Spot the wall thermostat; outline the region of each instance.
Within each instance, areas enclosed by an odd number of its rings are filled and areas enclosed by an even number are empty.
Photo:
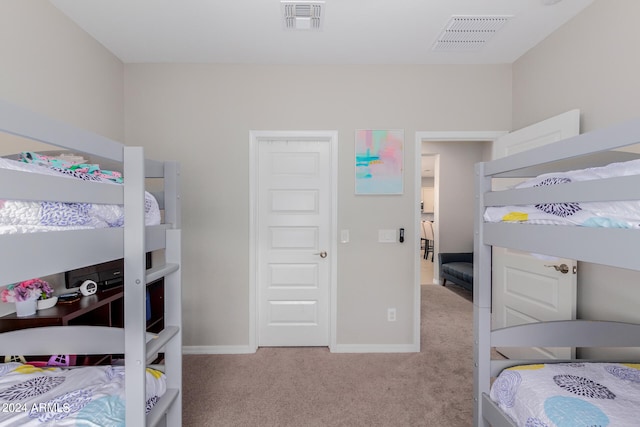
[[[91,280],[86,280],[80,285],[80,290],[83,296],[87,296],[95,294],[97,290],[97,283]]]

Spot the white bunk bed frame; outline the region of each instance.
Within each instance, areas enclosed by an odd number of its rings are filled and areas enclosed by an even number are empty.
[[[40,200],[115,204],[124,205],[125,227],[117,228],[3,235],[0,239],[0,269],[4,285],[112,260],[124,258],[124,329],[98,326],[63,326],[26,329],[0,334],[0,349],[11,349],[11,354],[125,354],[125,385],[126,425],[135,426],[164,424],[171,426],[182,425],[182,378],[181,245],[179,189],[179,170],[177,162],[158,162],[145,159],[142,147],[128,147],[110,139],[55,121],[0,99],[0,131],[89,155],[122,163],[126,183],[122,186],[88,182],[0,169],[0,199]],[[145,368],[160,350],[164,353],[164,369],[167,379],[167,391],[149,413],[145,415]],[[151,337],[146,332],[146,284],[164,277],[164,331]],[[154,195],[164,213],[164,224],[146,227],[144,220],[144,205],[145,178],[163,178],[164,192]],[[146,270],[146,253],[160,250],[165,262]]]
[[[619,125],[587,133],[521,153],[476,165],[476,195],[474,264],[474,426],[513,427],[514,423],[493,402],[488,395],[491,381],[503,368],[524,363],[545,363],[550,361],[491,360],[491,347],[640,347],[640,325],[620,322],[580,320],[537,323],[491,330],[491,247],[496,246],[640,271],[637,249],[640,244],[640,230],[549,225],[531,225],[507,223],[484,223],[483,218],[485,208],[491,206],[518,205],[539,203],[636,200],[640,198],[640,175],[502,191],[491,191],[492,178],[511,177],[531,177],[543,173],[599,166],[621,159],[628,160],[628,153],[606,151],[640,143],[640,120],[633,120]]]

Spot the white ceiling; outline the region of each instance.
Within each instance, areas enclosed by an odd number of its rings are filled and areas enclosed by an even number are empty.
[[[125,63],[160,62],[284,64],[472,64],[511,63],[595,0],[564,0],[554,4],[552,0],[325,0],[324,24],[321,31],[285,31],[282,25],[280,0],[49,0],[57,7]],[[435,52],[430,50],[452,15],[513,15],[512,19],[478,52]]]

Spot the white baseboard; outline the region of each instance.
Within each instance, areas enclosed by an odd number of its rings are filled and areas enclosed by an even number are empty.
[[[183,346],[183,354],[189,355],[204,354],[251,354],[255,353],[255,349],[254,349],[249,346],[244,346],[240,345],[238,346]]]
[[[330,350],[335,353],[415,353],[420,352],[420,347],[413,344],[396,344],[386,345],[382,344],[378,345],[360,344],[337,344]]]
[[[415,353],[420,352],[419,346],[412,344],[398,344],[386,345],[382,344],[378,345],[368,344],[337,344],[331,348],[331,353]],[[257,351],[249,346],[183,346],[183,354],[187,355],[208,354],[252,354]]]

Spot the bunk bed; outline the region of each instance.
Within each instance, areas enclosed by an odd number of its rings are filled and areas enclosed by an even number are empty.
[[[637,389],[640,382],[640,365],[620,365],[613,362],[574,360],[556,361],[552,364],[538,360],[492,360],[492,347],[640,347],[640,325],[636,324],[603,320],[573,320],[533,323],[491,330],[491,259],[493,246],[640,271],[640,261],[637,255],[640,232],[633,220],[625,224],[620,221],[591,221],[587,216],[576,224],[539,218],[527,223],[528,217],[516,218],[508,212],[527,212],[526,205],[613,204],[640,199],[640,177],[637,173],[608,175],[599,179],[577,180],[557,180],[551,185],[524,184],[504,191],[491,191],[494,178],[518,178],[530,180],[543,174],[585,170],[638,156],[622,152],[621,148],[640,143],[640,120],[633,120],[615,126],[590,132],[517,154],[476,165],[476,198],[474,260],[474,426],[551,426],[549,417],[516,420],[507,414],[505,399],[513,399],[512,389],[522,390],[529,381],[549,381],[557,386],[567,386],[574,392],[583,393],[585,388],[595,389],[609,397],[604,380],[589,380],[592,374],[573,374],[583,368],[608,371],[606,375],[623,377],[625,385]],[[639,414],[634,410],[611,414],[598,406],[594,411],[595,415],[588,425],[636,425]],[[578,401],[562,395],[568,401],[547,401],[547,411],[559,410],[565,417],[571,403]],[[625,414],[636,418],[631,424],[620,421]],[[577,381],[577,385],[558,384],[564,380]],[[532,390],[542,389],[541,383],[533,383]],[[537,372],[546,374],[546,379],[535,376]],[[608,419],[612,424],[601,423],[601,419]],[[639,407],[638,403],[630,403],[631,407]],[[596,407],[590,403],[579,404]]]
[[[23,138],[41,142],[90,158],[121,165],[125,183],[116,185],[0,168],[0,200],[64,202],[123,206],[124,223],[94,227],[53,227],[50,231],[34,230],[15,230],[0,237],[0,270],[2,274],[1,286],[114,260],[124,259],[124,328],[100,326],[51,326],[18,330],[0,334],[0,348],[3,354],[35,355],[78,354],[124,354],[124,366],[100,366],[69,369],[72,378],[105,375],[119,382],[115,402],[124,406],[124,419],[110,421],[110,425],[182,425],[182,382],[181,281],[180,277],[181,245],[179,190],[178,182],[179,170],[177,162],[161,162],[145,159],[142,147],[129,147],[101,136],[64,124],[0,99],[0,131]],[[164,329],[155,335],[146,332],[146,284],[164,278]],[[152,194],[164,216],[162,224],[146,225],[145,213],[148,209],[147,182],[160,190]],[[0,389],[0,401],[9,413],[12,408],[16,416],[28,409],[18,401],[5,400],[12,390]],[[17,367],[16,363],[0,364],[0,378],[6,379],[8,372],[24,371],[28,374],[38,373],[37,368]],[[69,383],[77,380],[62,380],[60,368],[52,374],[44,371],[38,375],[40,380],[29,379],[37,385],[47,375]],[[37,419],[38,413],[17,422],[6,420],[1,425],[29,425]],[[54,425],[76,425],[68,413],[61,413]],[[159,353],[163,355],[161,366],[155,366],[159,371],[148,369]],[[147,409],[149,390],[155,388],[151,395],[163,395]],[[155,264],[147,270],[147,255],[152,252]],[[24,381],[17,384],[24,390],[31,382]],[[48,400],[55,404],[72,400]],[[107,384],[105,389],[116,388],[115,384]],[[97,420],[94,425],[106,425]]]

